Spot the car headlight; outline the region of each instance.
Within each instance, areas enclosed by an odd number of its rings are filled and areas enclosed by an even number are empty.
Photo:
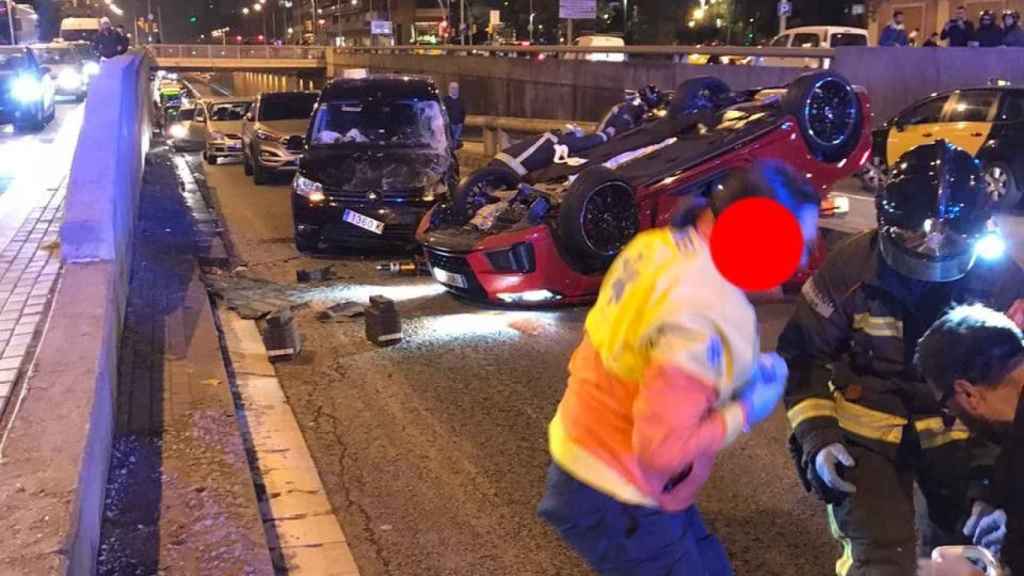
[[[59,74],[57,81],[61,88],[71,90],[79,88],[82,83],[82,78],[75,70],[69,69],[64,69]]]
[[[219,132],[214,131],[209,133],[209,139],[215,141],[222,140],[226,139],[224,134]]]
[[[177,123],[170,126],[169,132],[172,138],[177,139],[182,139],[186,137],[188,132],[186,127],[182,123]]]
[[[88,61],[83,64],[83,74],[87,77],[93,76],[99,74],[100,70],[100,65],[96,62],[92,61]]]
[[[21,102],[26,103],[34,102],[41,99],[43,95],[42,83],[37,79],[30,76],[19,76],[13,81],[12,92],[15,99]]]
[[[256,130],[256,136],[258,140],[265,141],[270,141],[279,140],[280,138],[279,136],[271,132],[261,129]]]
[[[443,197],[448,194],[448,187],[446,179],[441,179],[433,185],[425,188],[422,197],[422,201],[430,202]]]
[[[293,188],[296,194],[307,198],[311,202],[316,203],[324,201],[326,197],[323,192],[323,188],[321,184],[297,174],[293,182]]]

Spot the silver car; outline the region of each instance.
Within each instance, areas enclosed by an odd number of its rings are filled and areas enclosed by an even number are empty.
[[[210,164],[216,165],[223,158],[242,159],[243,152],[241,134],[242,121],[252,105],[251,99],[235,97],[218,97],[204,100],[198,105],[193,119],[188,128],[190,140],[205,142],[203,157]]]
[[[96,57],[87,46],[79,43],[56,43],[31,46],[40,64],[49,68],[49,73],[55,87],[57,95],[73,97],[78,103],[85,99],[92,78],[99,73],[99,64]]]
[[[311,114],[319,97],[318,92],[276,92],[261,94],[253,107],[246,116],[242,130],[244,167],[246,174],[253,176],[255,184],[264,184],[276,173],[297,171],[298,159],[302,152]]]

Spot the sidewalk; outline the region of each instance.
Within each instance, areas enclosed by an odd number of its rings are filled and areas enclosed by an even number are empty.
[[[208,574],[271,575],[273,570],[214,321],[196,257],[198,246],[196,226],[180,189],[171,159],[164,151],[152,152],[141,196],[127,308],[118,369],[118,423],[108,482],[98,574]]]

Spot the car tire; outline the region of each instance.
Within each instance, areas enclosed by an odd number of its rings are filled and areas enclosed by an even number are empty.
[[[558,232],[565,251],[575,259],[575,263],[590,272],[607,268],[625,245],[639,230],[639,219],[633,188],[615,172],[603,166],[595,166],[583,170],[572,183],[559,209],[558,222]]]
[[[204,161],[208,164],[213,166],[217,165],[218,161],[217,156],[211,155],[208,151],[204,151],[203,156]]]
[[[1024,193],[1018,186],[1012,170],[1007,163],[995,161],[987,162],[983,165],[986,181],[986,187],[995,209],[1012,209],[1019,204]]]
[[[859,98],[848,80],[835,72],[821,71],[802,75],[790,84],[781,102],[783,112],[795,118],[808,148],[820,160],[827,162],[840,162],[857,145],[864,120]]]
[[[257,158],[252,160],[252,172],[253,180],[256,185],[265,185],[269,180],[269,175],[267,170],[262,166]]]
[[[295,234],[294,239],[295,246],[298,252],[314,254],[319,252],[319,240],[301,236]]]
[[[680,118],[684,115],[707,111],[715,111],[718,107],[717,101],[733,92],[725,81],[709,76],[688,79],[678,86],[673,97],[670,109],[670,115],[676,118]]]
[[[467,220],[471,219],[478,209],[491,202],[490,190],[517,187],[521,178],[511,169],[498,166],[487,166],[474,172],[460,182],[452,196],[452,204],[454,213],[459,215]]]
[[[243,154],[243,171],[246,176],[253,176],[254,172],[250,154]]]

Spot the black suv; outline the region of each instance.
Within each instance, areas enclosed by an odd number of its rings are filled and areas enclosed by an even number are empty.
[[[448,118],[433,80],[416,76],[372,75],[363,78],[333,80],[323,91],[314,111],[298,173],[294,179],[292,199],[296,246],[301,251],[315,251],[321,244],[414,243],[415,230],[425,212],[454,188],[458,177],[458,164],[454,154]]]

